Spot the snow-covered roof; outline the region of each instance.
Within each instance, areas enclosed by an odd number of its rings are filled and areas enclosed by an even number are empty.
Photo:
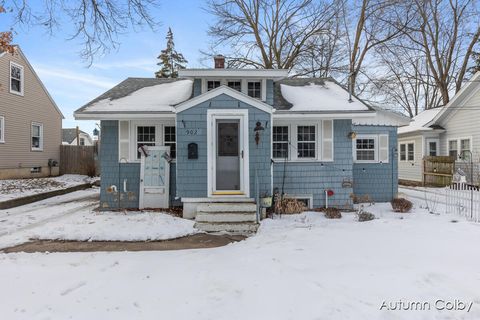
[[[287,110],[290,112],[347,112],[372,111],[367,105],[355,97],[352,97],[352,102],[349,102],[349,92],[334,81],[326,79],[290,79],[280,83],[280,93],[285,103],[276,98],[275,108],[282,110]]]
[[[430,131],[434,129],[426,125],[431,121],[431,120],[435,118],[437,114],[443,110],[443,107],[436,107],[438,108],[428,109],[420,113],[414,117],[408,126],[405,126],[398,129],[398,134],[403,134],[410,133],[418,131]]]
[[[117,98],[107,97],[87,105],[81,112],[123,112],[127,111],[138,112],[174,112],[174,105],[182,102],[190,98],[192,91],[192,87],[193,81],[189,80],[180,80],[178,81],[162,83],[141,88],[123,97]]]
[[[363,118],[358,117],[353,119],[352,122],[355,125],[361,125],[366,126],[364,125],[383,126],[392,126],[399,127],[406,126],[410,123],[411,119],[405,115],[398,112],[391,110],[389,110],[376,106],[369,105],[376,111],[374,116]]]

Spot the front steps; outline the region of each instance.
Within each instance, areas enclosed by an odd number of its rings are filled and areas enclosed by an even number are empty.
[[[200,203],[197,207],[195,228],[207,232],[227,232],[233,234],[248,235],[256,232],[258,225],[256,222],[256,204],[249,202],[234,202],[230,203],[224,202],[217,202],[213,203]]]

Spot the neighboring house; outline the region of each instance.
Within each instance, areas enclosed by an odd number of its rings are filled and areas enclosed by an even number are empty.
[[[473,156],[474,168],[474,177],[475,183],[479,183],[480,141],[480,72],[477,72],[450,101],[446,106],[424,111],[414,118],[411,124],[398,129],[399,145],[399,178],[403,180],[422,182],[422,164],[424,156],[452,156],[456,158],[456,167],[467,169],[471,151]],[[469,170],[465,170],[470,182]],[[466,156],[466,162],[462,156]]]
[[[75,128],[68,128],[66,129],[62,129],[62,144],[65,145],[73,145],[86,146],[90,146],[94,145],[94,144],[93,140],[89,134],[81,130],[79,130],[78,137],[79,135],[79,140],[77,143],[77,129]]]
[[[0,53],[0,179],[15,178],[40,177],[59,174],[58,165],[61,141],[61,130],[63,115],[46,89],[19,47],[17,45],[15,54]]]
[[[215,69],[180,69],[178,79],[159,79],[129,78],[75,112],[75,119],[101,120],[102,144],[100,152],[101,164],[101,208],[125,208],[163,207],[183,204],[185,217],[194,218],[200,211],[202,216],[212,208],[204,203],[250,203],[257,197],[283,191],[289,196],[301,199],[310,207],[325,206],[326,190],[334,191],[328,200],[332,206],[352,207],[352,194],[367,195],[377,201],[388,201],[397,194],[397,163],[394,150],[397,144],[397,126],[408,123],[405,118],[385,111],[377,111],[355,97],[349,102],[349,93],[331,79],[287,79],[288,70],[224,69],[223,57],[216,57]],[[165,160],[160,146],[168,146],[173,160],[169,167]],[[221,210],[228,211],[225,206]]]

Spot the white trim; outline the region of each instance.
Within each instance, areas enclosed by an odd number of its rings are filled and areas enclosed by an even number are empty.
[[[429,144],[433,142],[436,143],[436,156],[439,156],[440,154],[440,139],[438,138],[433,138],[423,137],[425,142],[425,148],[424,152],[426,152],[422,155],[426,156],[424,155],[430,156],[430,146]]]
[[[389,134],[378,134],[378,162],[381,163],[389,163],[390,157],[390,147],[389,142],[390,144]],[[386,152],[386,160],[382,160],[380,157],[381,151],[383,148]],[[382,137],[385,137],[386,139],[386,147],[382,148],[380,141]]]
[[[140,175],[139,198],[139,209],[145,208],[144,203],[144,195],[145,191],[144,180],[144,165],[145,157],[142,156],[140,162]],[[162,196],[166,198],[167,206],[168,208],[170,205],[170,165],[167,160],[166,162],[165,171],[165,182],[163,187],[156,187],[159,188],[164,188],[166,193]],[[171,148],[168,146],[155,146],[149,148],[152,150],[158,150],[160,151],[164,149],[169,153]],[[118,186],[119,190],[122,186]],[[120,190],[117,191],[120,192]]]
[[[405,140],[407,141],[403,141],[399,142],[398,147],[398,158],[400,162],[415,162],[416,157],[415,152],[416,154],[416,145],[415,140]],[[411,144],[413,145],[413,160],[409,160],[408,157],[408,145]],[[401,145],[405,145],[405,160],[401,160]]]
[[[248,78],[250,77],[269,78],[279,80],[288,76],[288,69],[223,69],[217,68],[215,69],[182,69],[178,71],[180,77],[190,77],[194,78],[205,77],[244,77]]]
[[[249,156],[248,113],[248,109],[211,109],[207,111],[207,174],[208,178],[207,185],[207,193],[208,197],[236,197],[231,195],[214,195],[216,169],[215,166],[216,140],[215,134],[216,136],[215,119],[240,119],[240,131],[241,145],[243,152],[243,158],[240,163],[240,177],[241,183],[240,190],[243,194],[237,196],[240,197],[249,197],[250,193],[250,185],[249,178],[250,174],[249,165]]]
[[[130,125],[129,144],[129,162],[138,163],[142,160],[137,158],[137,127],[142,126],[155,126],[155,146],[164,146],[164,130],[165,126],[176,126],[176,122],[171,121],[163,119],[164,120],[134,120],[130,121]]]
[[[461,140],[469,140],[469,149],[473,154],[473,136],[462,136],[458,137],[449,137],[447,140],[447,155],[450,156],[450,141],[456,141],[457,143],[457,156],[458,158],[461,154]],[[459,159],[454,159],[457,160]]]
[[[251,97],[226,86],[223,85],[218,88],[204,93],[198,96],[184,102],[176,106],[176,113],[182,112],[199,104],[222,94],[225,94],[233,98],[243,102],[269,114],[273,113],[273,108],[269,105],[257,99]]]
[[[378,152],[379,146],[378,135],[374,134],[360,134],[355,137],[355,138],[352,144],[352,148],[353,162],[356,163],[378,163]],[[357,160],[357,154],[356,141],[359,139],[373,139],[374,141],[374,150],[373,148],[374,154],[374,160]]]
[[[291,195],[292,194],[287,194],[286,193],[285,198],[296,199],[307,199],[309,204],[308,205],[308,209],[313,209],[313,195],[311,194],[307,194],[303,195],[299,194]]]
[[[30,141],[31,151],[43,151],[44,141],[44,136],[43,123],[35,122],[31,122],[31,127]],[[40,135],[39,138],[39,147],[37,148],[32,147],[33,130],[33,126],[38,126]]]
[[[346,119],[365,118],[374,116],[375,112],[371,111],[367,111],[355,113],[354,112],[348,113],[329,113],[311,112],[307,113],[303,112],[295,112],[279,111],[275,110],[273,114],[273,120],[282,120],[286,119],[291,120],[301,120],[310,119],[308,120],[317,119],[319,120],[324,119],[335,119],[337,120],[342,119]]]
[[[0,116],[0,129],[1,127],[0,136],[0,143],[5,143],[5,118],[4,116]]]
[[[81,112],[77,113],[74,113],[74,118],[77,120],[149,120],[157,118],[162,119],[168,118],[169,119],[175,119],[176,116],[175,113],[154,113],[156,112],[148,113],[86,113]]]
[[[24,96],[24,85],[25,81],[24,72],[24,66],[21,65],[12,61],[10,61],[9,76],[9,92],[16,95],[23,96]],[[20,79],[20,92],[16,91],[12,89],[12,78],[11,71],[12,67],[14,67],[19,68],[21,72]]]

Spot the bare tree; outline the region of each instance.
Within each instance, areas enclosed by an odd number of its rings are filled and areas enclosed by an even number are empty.
[[[215,17],[215,23],[209,27],[209,34],[213,39],[213,49],[227,45],[232,50],[231,54],[226,54],[230,67],[278,68],[293,69],[297,64],[300,57],[311,50],[315,37],[328,31],[331,27],[336,10],[336,1],[330,2],[324,2],[320,0],[210,0],[206,9]]]
[[[8,14],[13,15],[15,25],[22,26],[39,26],[45,29],[53,36],[60,27],[72,32],[68,40],[78,40],[82,42],[83,48],[80,53],[83,58],[91,63],[94,56],[98,54],[103,54],[118,46],[117,35],[126,32],[132,27],[146,26],[154,28],[157,24],[149,12],[151,8],[157,5],[158,0],[119,0],[115,1],[107,0],[44,0],[42,5],[32,5],[33,1],[23,0],[0,0],[0,6],[6,9]]]
[[[451,93],[459,91],[465,79],[466,74],[472,63],[472,54],[480,36],[480,12],[478,0],[451,0],[447,1],[435,0],[414,0],[413,3],[417,9],[418,19],[415,25],[405,33],[411,42],[419,45],[423,48],[428,66],[436,85],[440,91],[443,104],[447,104],[450,100]]]

